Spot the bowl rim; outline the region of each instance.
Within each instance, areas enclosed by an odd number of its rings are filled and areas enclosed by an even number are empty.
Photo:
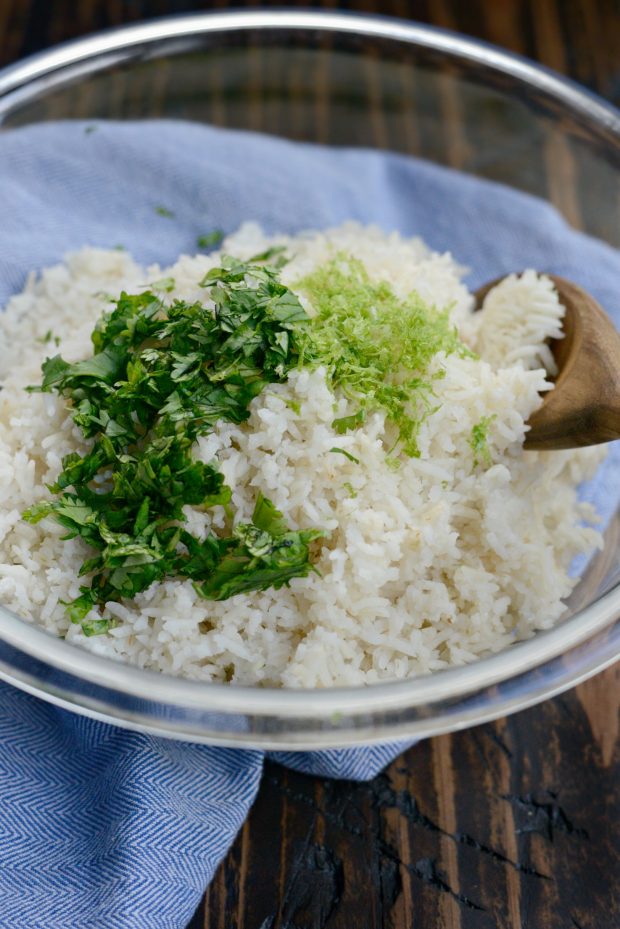
[[[57,637],[0,606],[0,638],[23,653],[85,681],[145,700],[151,699],[155,691],[159,702],[209,711],[283,717],[331,719],[335,713],[359,714],[409,708],[457,697],[507,681],[556,658],[610,626],[620,616],[620,583],[598,600],[552,628],[473,663],[409,679],[326,689],[288,689],[272,688],[197,681],[139,668],[99,655]],[[31,56],[0,71],[0,117],[37,94],[75,78],[136,57],[138,52],[160,43],[162,49],[178,40],[212,34],[262,29],[347,34],[395,41],[440,51],[484,65],[533,86],[617,138],[620,151],[620,111],[577,83],[521,56],[447,30],[388,17],[351,12],[323,12],[296,10],[236,10],[172,16],[109,30],[63,44]],[[569,674],[555,693],[611,664],[609,655],[589,665],[587,674]],[[0,672],[2,677],[20,686],[20,680]]]
[[[249,685],[230,685],[184,678],[142,668],[97,654],[54,635],[45,629],[23,619],[0,605],[0,638],[24,654],[71,676],[144,701],[151,701],[155,692],[158,703],[223,713],[250,713],[256,716],[332,719],[335,714],[356,714],[393,711],[465,696],[516,678],[580,646],[616,621],[620,613],[620,584],[604,596],[570,618],[547,630],[540,631],[530,638],[466,665],[448,668],[411,678],[366,685],[287,689]],[[615,661],[604,653],[598,663],[589,664],[588,677]],[[566,689],[556,683],[553,690]],[[579,680],[585,678],[580,667]]]
[[[620,109],[590,89],[548,67],[519,54],[442,27],[413,22],[380,14],[330,10],[319,11],[281,8],[272,10],[259,9],[210,11],[172,15],[106,29],[87,36],[63,42],[0,69],[0,122],[5,111],[15,103],[14,93],[28,85],[34,94],[40,89],[39,80],[45,79],[45,89],[54,86],[54,74],[88,62],[94,66],[79,72],[95,71],[122,60],[129,51],[133,58],[137,46],[233,31],[247,31],[252,29],[314,31],[329,33],[337,32],[402,42],[448,53],[520,79],[565,103],[589,120],[620,134]],[[63,80],[77,76],[72,69]]]

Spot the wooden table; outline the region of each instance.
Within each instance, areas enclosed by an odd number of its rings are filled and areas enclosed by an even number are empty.
[[[303,776],[268,763],[256,805],[187,929],[524,929],[618,929],[620,922],[619,672],[616,667],[565,695],[518,715],[459,734],[432,739],[408,751],[370,784],[339,782]],[[620,5],[618,0],[436,0],[340,3],[326,0],[299,6],[345,7],[408,17],[465,32],[525,54],[570,75],[620,105]],[[169,13],[245,4],[123,0],[0,0],[0,62],[5,63],[58,41],[112,25]]]

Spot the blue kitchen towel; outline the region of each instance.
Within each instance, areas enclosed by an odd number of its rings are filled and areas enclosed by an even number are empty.
[[[29,271],[59,261],[65,252],[87,244],[108,247],[123,244],[140,262],[172,263],[181,252],[194,252],[197,236],[218,227],[230,232],[246,219],[258,219],[269,232],[293,232],[355,219],[423,237],[438,251],[448,250],[471,270],[471,287],[511,270],[533,267],[569,276],[592,292],[620,324],[620,253],[569,228],[551,206],[530,196],[420,161],[382,152],[313,147],[253,134],[170,121],[134,123],[56,123],[0,133],[0,305],[22,287]],[[264,753],[180,743],[134,733],[76,716],[5,685],[0,685],[0,929],[182,929],[248,812],[259,785]],[[373,776],[402,749],[403,745],[309,753],[275,753],[272,757],[299,770],[326,776],[365,779]],[[617,442],[596,481],[583,492],[606,517],[615,509],[619,495],[620,453]]]

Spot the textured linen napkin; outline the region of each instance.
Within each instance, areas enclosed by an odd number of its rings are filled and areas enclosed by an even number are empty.
[[[187,123],[163,122],[47,124],[0,133],[0,305],[23,286],[28,272],[59,261],[65,253],[87,244],[109,248],[122,243],[139,261],[167,263],[196,250],[196,236],[218,227],[230,233],[244,220],[257,219],[267,231],[291,233],[354,219],[421,236],[436,250],[450,250],[459,262],[471,268],[470,287],[504,273],[531,267],[567,276],[591,291],[620,325],[620,253],[569,228],[555,210],[536,198],[406,157],[363,150],[333,149],[297,144],[255,134],[220,130]],[[3,684],[0,688],[0,927],[12,929],[182,929],[249,810],[259,784],[264,753],[186,744],[134,733],[74,715]],[[313,753],[278,753],[272,757],[299,770],[331,777],[369,779],[405,747],[400,745]],[[607,518],[618,503],[620,480],[620,443],[615,444],[599,476],[583,493]]]

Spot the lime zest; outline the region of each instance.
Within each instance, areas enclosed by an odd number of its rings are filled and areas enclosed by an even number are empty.
[[[334,427],[341,433],[361,425],[368,412],[383,410],[397,429],[396,443],[405,454],[416,458],[420,454],[417,440],[421,423],[438,408],[434,402],[433,382],[446,374],[441,365],[431,372],[430,364],[439,352],[471,356],[450,321],[450,307],[439,309],[428,304],[415,292],[400,300],[386,281],[373,281],[361,260],[345,253],[339,253],[293,285],[309,302],[315,312],[300,338],[300,366],[325,366],[331,387],[340,389],[359,408],[350,415],[334,421]]]

